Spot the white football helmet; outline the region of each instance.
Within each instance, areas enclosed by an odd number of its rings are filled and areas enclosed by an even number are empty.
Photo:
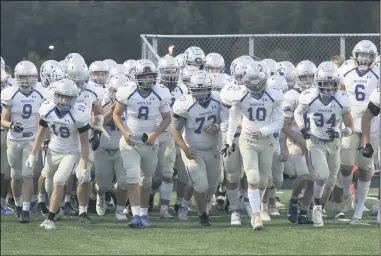
[[[288,84],[290,90],[294,85],[296,81],[296,78],[294,72],[295,66],[291,63],[287,61],[277,62],[276,74],[282,76],[284,76]]]
[[[124,75],[124,68],[122,64],[117,64],[113,66],[112,66],[109,71],[109,78],[113,77],[115,75]]]
[[[315,82],[318,88],[320,93],[327,96],[332,96],[337,92],[340,81],[337,65],[329,61],[327,61],[322,63],[318,66],[317,71],[315,75]]]
[[[36,67],[32,62],[28,61],[21,61],[16,65],[15,70],[15,77],[17,82],[19,86],[20,91],[25,94],[28,94],[32,92],[34,88],[38,81],[38,71]]]
[[[113,66],[117,64],[114,60],[110,59],[107,59],[102,62],[105,62],[109,69]]]
[[[65,60],[62,60],[58,62],[59,64],[59,65],[64,72],[66,72],[66,70],[68,65],[68,61],[64,59]]]
[[[245,71],[242,77],[242,82],[254,97],[259,97],[262,95],[266,88],[267,76],[266,71],[263,67],[259,62],[255,61],[255,63],[251,65],[249,65],[245,67]]]
[[[75,60],[83,60],[81,61],[85,62],[85,59],[78,53],[72,53],[68,54],[65,58],[65,60],[67,60],[69,62]]]
[[[56,82],[55,81],[54,97],[53,99],[56,106],[60,111],[65,112],[70,110],[70,109],[75,103],[78,96],[78,89],[76,84],[74,81],[65,78]]]
[[[221,73],[209,73],[210,82],[211,82],[213,92],[214,91],[221,91],[223,87],[227,84],[228,80],[225,74]]]
[[[204,51],[200,48],[196,46],[191,46],[193,47],[189,47],[184,53],[184,66],[190,66],[188,65],[196,66],[199,70],[203,70],[206,59],[205,61],[205,55]]]
[[[128,82],[129,82],[128,78],[124,75],[122,75],[118,74],[113,76],[107,81],[106,88],[108,88],[108,94],[110,101],[114,102],[116,98],[116,93],[119,87],[123,86]]]
[[[358,43],[355,46],[352,52],[353,57],[352,57],[355,61],[355,63],[359,70],[364,71],[368,70],[375,62],[378,54],[377,48],[371,41],[367,40],[363,40]]]
[[[136,82],[138,87],[145,90],[150,90],[156,84],[157,78],[157,72],[156,68],[154,64],[151,60],[145,59],[140,59],[142,60],[137,60],[134,65],[131,72],[133,76],[134,81]]]
[[[257,62],[253,60],[250,56],[246,56],[244,55],[235,60],[234,69],[232,72],[233,75],[232,75],[238,85],[244,85],[243,81],[242,80],[244,73],[245,75],[246,69],[247,67],[253,65],[257,63]]]
[[[123,64],[124,70],[124,75],[128,77],[130,77],[130,72],[133,66],[136,61],[137,60],[132,59],[128,59],[130,60],[126,60]]]
[[[102,61],[94,61],[89,67],[89,80],[99,85],[104,86],[106,83],[109,76],[109,69],[107,65]]]
[[[225,70],[225,63],[224,59],[220,54],[216,53],[210,53],[206,56],[205,67],[206,71],[210,73],[223,73]]]
[[[275,75],[276,73],[277,62],[275,60],[271,59],[262,59],[264,60],[260,61],[261,63],[265,68],[267,72],[267,76],[269,77]]]
[[[53,71],[52,75],[51,82],[56,82],[65,78],[66,78],[66,74],[62,69],[61,67],[57,66],[56,66]]]
[[[182,53],[178,55],[174,58],[178,61],[178,62],[182,69],[185,67],[184,62],[184,54]]]
[[[380,55],[378,55],[375,60],[375,63],[379,63],[380,61]]]
[[[55,67],[57,67],[57,64],[51,60],[47,60],[41,65],[40,70],[40,79],[43,86],[46,87],[52,82],[52,77]]]
[[[190,82],[191,76],[196,72],[200,70],[197,67],[193,66],[186,66],[182,69],[181,73],[181,77],[182,81],[185,85],[188,85]]]
[[[297,65],[294,71],[296,79],[296,87],[301,89],[302,91],[309,88],[313,86],[314,80],[314,76],[316,72],[317,69],[314,63],[308,60],[304,60],[297,64]]]
[[[280,89],[283,93],[285,93],[287,92],[289,88],[288,87],[287,82],[284,77],[278,75],[274,75],[267,78],[267,87],[270,88]]]
[[[1,67],[1,90],[5,88],[6,82],[9,77],[4,68],[5,67]]]
[[[160,59],[158,63],[159,75],[160,80],[170,91],[176,87],[180,76],[181,67],[177,60],[174,57],[167,55]]]
[[[67,77],[68,78],[72,80],[76,83],[78,88],[80,89],[88,82],[89,78],[89,71],[87,65],[82,61],[78,59],[75,60],[71,61],[70,61],[66,71]]]
[[[211,99],[212,87],[209,75],[206,71],[197,71],[192,75],[189,83],[188,86],[190,93],[196,102],[201,103],[201,104],[206,102]]]

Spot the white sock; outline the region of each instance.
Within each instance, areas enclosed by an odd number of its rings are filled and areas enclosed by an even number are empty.
[[[267,188],[263,189],[259,189],[260,200],[262,201],[264,194]]]
[[[226,189],[226,194],[229,201],[231,210],[233,211],[238,209],[239,192],[238,187],[234,190]]]
[[[65,203],[70,203],[71,195],[65,195],[65,200],[64,198]]]
[[[351,186],[352,184],[353,174],[352,172],[349,176],[345,177],[340,173],[341,178],[343,186],[343,189],[344,195],[352,196]]]
[[[183,199],[181,203],[181,207],[188,208],[189,202],[187,200]]]
[[[14,198],[15,203],[16,207],[22,207],[23,205],[22,200],[21,202],[21,197],[17,198]]]
[[[2,208],[6,208],[6,198],[1,198],[1,206]]]
[[[140,214],[141,218],[143,216],[148,216],[148,208],[140,208]]]
[[[170,200],[171,198],[171,193],[173,189],[173,183],[168,183],[163,181],[160,187],[160,198],[164,200]]]
[[[319,185],[315,180],[314,185],[314,197],[318,199],[320,199],[322,197],[324,189],[324,186]]]
[[[366,198],[367,197],[371,181],[364,182],[360,180],[358,180],[357,183],[357,198],[358,198],[354,212],[353,218],[357,219],[361,219],[362,217],[364,205]]]
[[[260,198],[259,189],[250,189],[249,187],[248,192],[248,196],[251,208],[253,213],[257,213],[260,212]]]
[[[96,200],[96,196],[97,196],[95,193],[91,192],[90,196],[91,200]]]
[[[177,197],[176,200],[176,204],[179,205],[182,203],[183,198],[181,198]]]
[[[105,203],[105,195],[99,195],[97,194],[96,198],[97,202],[101,203],[99,204]]]
[[[23,202],[22,205],[22,210],[24,211],[28,211],[29,213],[30,209],[30,202]]]
[[[133,216],[140,216],[140,206],[131,206],[131,209]]]
[[[273,188],[269,190],[269,198],[275,198],[276,196],[277,188]]]
[[[38,203],[41,203],[46,202],[45,194],[39,194],[38,197]]]
[[[79,215],[83,213],[87,213],[87,208],[89,207],[85,206],[79,206]]]
[[[121,211],[122,213],[125,207],[123,206],[117,205],[116,208],[116,212]]]
[[[31,202],[35,203],[36,202],[38,201],[38,195],[32,195]]]
[[[225,185],[220,184],[219,191],[219,192],[223,193],[227,190],[226,189]]]

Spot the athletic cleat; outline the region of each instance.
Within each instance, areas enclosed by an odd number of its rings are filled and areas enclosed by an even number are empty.
[[[268,204],[261,203],[261,208],[260,215],[263,222],[270,221],[271,221],[270,214],[269,216],[268,209]]]
[[[346,213],[340,212],[335,212],[334,210],[333,214],[333,218],[336,220],[344,222],[348,222],[351,220],[344,214]]]
[[[293,200],[290,200],[288,206],[288,220],[293,223],[296,223],[298,219],[298,207],[297,203],[293,202],[291,201]]]
[[[128,223],[128,227],[133,228],[138,228],[142,226],[142,224],[141,217],[137,215],[133,216],[133,219]]]
[[[96,209],[96,213],[97,211],[98,216],[104,216],[106,211],[106,207],[105,203],[100,203],[99,205],[97,201]]]
[[[143,216],[140,216],[141,224],[142,227],[145,228],[153,227],[154,226],[152,222],[149,220],[147,215]]]
[[[220,211],[224,211],[225,201],[226,195],[225,197],[226,192],[221,192],[218,190],[217,189],[216,196],[216,208]]]
[[[346,213],[347,212],[351,209],[352,201],[352,196],[348,195],[346,195],[344,194],[341,198],[341,206],[342,212]]]
[[[89,216],[86,212],[84,212],[80,214],[79,217],[79,223],[82,224],[94,224],[94,222]]]
[[[368,226],[371,224],[362,221],[361,219],[357,219],[353,218],[351,219],[349,224],[352,225],[361,225]]]
[[[76,195],[72,195],[70,199],[70,203],[73,209],[77,211],[78,211],[79,206],[77,197]]]
[[[66,202],[63,208],[62,209],[64,215],[67,216],[75,216],[73,212],[73,209],[71,207],[70,202]]]
[[[307,211],[305,211],[301,210],[298,217],[298,222],[296,223],[301,224],[308,224],[312,225],[313,223],[313,222],[307,215]]]
[[[21,215],[22,209],[22,207],[16,207],[16,212],[15,212],[17,220],[18,218],[19,220]]]
[[[231,225],[234,226],[241,226],[241,221],[240,212],[236,211],[233,211],[231,214]]]
[[[176,214],[178,214],[178,211],[181,205],[182,204],[174,204],[174,207],[173,207]]]
[[[64,214],[63,215],[63,211],[60,207],[54,218],[54,221],[57,221],[61,219],[61,218]]]
[[[172,219],[175,217],[171,215],[168,210],[163,210],[161,211],[160,212],[160,218],[163,219]]]
[[[205,211],[203,214],[199,216],[200,220],[200,225],[203,226],[211,226],[211,222],[209,218],[209,217]]]
[[[277,205],[268,205],[268,211],[270,216],[279,216],[280,214],[276,206]]]
[[[364,204],[363,208],[363,212],[369,212],[370,211]]]
[[[217,202],[216,201],[216,196],[213,194],[210,200],[210,201],[212,205],[212,206],[216,206]]]
[[[47,215],[49,211],[47,207],[46,202],[40,202],[39,204],[38,202],[38,207],[39,211],[43,216]]]
[[[7,207],[1,207],[1,215],[13,215],[14,213],[14,211],[6,206]]]
[[[264,228],[261,217],[260,218],[260,213],[253,213],[251,217],[251,223],[253,230],[263,230]]]
[[[178,211],[178,219],[183,220],[188,220],[188,208],[187,208],[180,206],[179,210]]]
[[[15,203],[14,198],[8,198],[7,204],[8,208],[12,209],[15,213],[16,210],[16,206]]]
[[[45,219],[40,225],[40,227],[44,227],[46,229],[44,230],[49,230],[56,229],[55,222],[56,221],[52,221],[48,219]]]
[[[376,204],[372,206],[372,211],[371,215],[373,216],[377,216],[379,209],[380,203],[378,198]]]
[[[67,208],[68,206],[68,209],[72,212],[72,216],[78,216],[79,214],[79,210],[74,208],[71,203],[68,203]]]
[[[247,197],[242,197],[241,202],[241,206],[243,206],[242,210],[243,209],[244,209],[249,217],[250,219],[252,216],[252,211],[249,200]]]
[[[91,197],[88,203],[88,207],[87,211],[90,213],[96,213],[96,200],[92,200]]]
[[[322,210],[322,206],[320,205],[315,205],[312,212],[312,218],[313,224],[315,227],[319,227],[324,226]]]
[[[122,221],[128,220],[127,216],[128,212],[128,210],[126,215],[125,213],[125,208],[124,210],[120,211],[122,210],[118,210],[115,212],[115,216],[117,220]]]
[[[29,219],[30,212],[28,211],[21,211],[20,218],[20,223],[28,223],[30,222]]]
[[[154,204],[154,197],[155,195],[150,194],[149,200],[148,211],[151,212],[153,208]]]
[[[197,210],[190,208],[188,205],[188,212],[195,212]]]
[[[277,209],[280,209],[278,210],[282,209],[286,209],[286,206],[280,202],[280,201],[279,197],[275,197],[276,199],[276,205]]]

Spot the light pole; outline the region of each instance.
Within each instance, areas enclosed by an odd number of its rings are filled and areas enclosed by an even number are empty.
[[[54,47],[55,49],[54,45],[49,45],[49,49],[51,50],[51,59],[54,60]]]

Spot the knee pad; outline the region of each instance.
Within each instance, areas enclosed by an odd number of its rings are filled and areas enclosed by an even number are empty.
[[[139,185],[140,183],[140,186],[146,189],[150,189],[152,186],[152,177],[141,177],[140,180]]]
[[[324,186],[325,182],[325,180],[316,179],[315,182],[321,186]]]
[[[228,180],[226,183],[226,189],[231,190],[236,190],[234,189],[238,188],[239,184],[238,182],[236,183],[230,183]]]
[[[341,165],[340,170],[341,174],[345,177],[349,176],[350,174],[351,176],[352,170],[352,166],[347,166]]]
[[[247,182],[252,186],[259,187],[260,183],[260,179],[259,174],[255,174],[254,171],[250,171],[250,170],[246,172]],[[262,185],[267,184],[263,187],[267,187],[268,177],[266,177],[266,181],[261,184]]]
[[[47,177],[45,180],[45,189],[49,196],[50,194],[51,196],[53,189],[53,180],[49,180]]]
[[[203,193],[207,191],[209,186],[208,185],[208,184],[206,180],[200,180],[193,182],[193,185],[192,183],[194,190],[198,193]],[[216,186],[214,193],[217,189],[217,188]]]
[[[162,180],[162,182],[171,183],[173,183],[172,175],[171,177],[164,177],[163,175]]]
[[[268,179],[267,178],[265,179],[261,179],[259,182],[258,188],[261,189],[265,189],[268,185]]]

